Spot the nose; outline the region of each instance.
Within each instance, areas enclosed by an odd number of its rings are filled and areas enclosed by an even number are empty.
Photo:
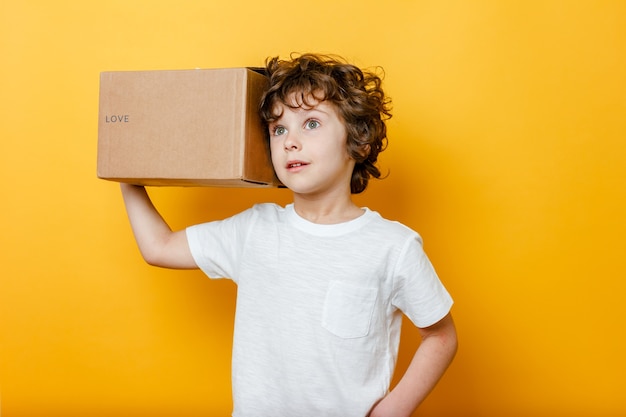
[[[288,151],[298,150],[301,148],[301,144],[297,134],[294,133],[290,131],[289,130],[285,138],[284,145],[285,150]]]

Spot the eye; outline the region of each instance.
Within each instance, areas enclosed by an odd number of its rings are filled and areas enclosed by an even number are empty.
[[[286,133],[286,128],[283,126],[277,125],[279,126],[276,126],[271,129],[273,131],[271,132],[274,136],[278,136],[282,135]]]
[[[319,127],[320,126],[320,122],[314,119],[309,119],[305,124],[305,129],[315,129]]]

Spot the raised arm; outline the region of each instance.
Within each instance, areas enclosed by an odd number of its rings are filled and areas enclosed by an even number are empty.
[[[449,313],[441,320],[430,327],[419,329],[422,337],[422,341],[413,358],[407,370],[396,387],[374,407],[369,417],[409,417],[418,407],[435,386],[453,360],[457,350],[457,339],[456,330],[452,318]]]
[[[154,206],[144,187],[122,183],[121,189],[127,212],[138,247],[145,261],[151,265],[168,268],[183,269],[192,269],[197,267],[189,249],[185,230],[173,232]]]

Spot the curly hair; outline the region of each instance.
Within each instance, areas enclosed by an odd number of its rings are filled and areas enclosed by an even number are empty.
[[[336,108],[345,125],[347,132],[347,153],[356,161],[351,180],[351,194],[358,194],[365,190],[371,177],[380,178],[381,174],[376,165],[379,153],[383,151],[387,144],[386,122],[391,116],[391,102],[382,89],[382,78],[373,72],[362,70],[339,57],[331,55],[307,54],[298,55],[292,54],[289,60],[282,60],[277,57],[266,59],[266,72],[269,78],[269,86],[261,98],[260,109],[262,119],[267,125],[281,115],[275,115],[274,108],[277,103],[294,107],[289,100],[296,93],[295,107],[308,106],[321,101],[331,102]]]

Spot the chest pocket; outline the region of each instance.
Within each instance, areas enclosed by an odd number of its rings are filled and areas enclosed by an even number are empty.
[[[369,332],[371,322],[378,293],[377,288],[362,287],[338,281],[331,281],[326,296],[323,313],[322,326],[335,335],[344,338],[358,338],[366,336]]]

